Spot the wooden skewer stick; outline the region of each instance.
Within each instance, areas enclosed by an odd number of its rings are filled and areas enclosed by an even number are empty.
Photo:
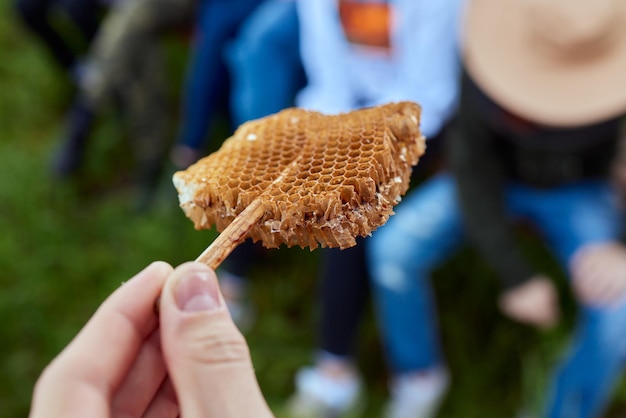
[[[417,163],[426,148],[419,128],[420,106],[411,102],[399,102],[337,115],[325,115],[300,109],[288,109],[275,115],[245,124],[228,139],[220,150],[188,169],[174,174],[173,181],[178,191],[181,207],[199,230],[218,225],[221,232],[196,260],[215,270],[239,244],[249,237],[271,248],[287,245],[335,247],[348,248],[356,243],[356,236],[366,236],[386,222],[400,196],[408,189],[411,167]]]
[[[284,169],[276,179],[238,215],[234,219],[218,236],[198,257],[195,261],[203,263],[215,270],[238,245],[245,240],[248,233],[252,228],[263,216],[265,212],[265,199],[269,192],[282,183],[284,179],[289,172],[297,167],[303,155],[299,155]]]
[[[265,212],[265,207],[261,196],[252,201],[217,237],[200,255],[195,261],[203,263],[215,270],[238,245],[245,239],[247,234],[250,230],[261,218]]]

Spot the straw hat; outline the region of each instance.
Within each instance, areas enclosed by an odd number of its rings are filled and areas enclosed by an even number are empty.
[[[468,0],[463,37],[466,70],[480,87],[505,108],[523,117],[547,125],[568,127],[596,122],[626,113],[626,0]]]

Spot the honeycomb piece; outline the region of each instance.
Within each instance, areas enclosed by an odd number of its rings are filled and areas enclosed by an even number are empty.
[[[248,206],[255,202],[261,205],[254,223],[240,233],[262,243],[266,248],[275,248],[281,245],[317,248],[317,246],[347,248],[355,245],[357,236],[367,236],[375,229],[385,223],[403,194],[407,191],[412,168],[425,150],[425,141],[419,129],[420,107],[413,102],[401,102],[335,115],[328,115],[296,108],[285,109],[277,114],[242,124],[218,151],[202,159],[184,171],[175,172],[173,181],[178,192],[181,207],[197,229],[207,229],[215,225],[220,233]]]

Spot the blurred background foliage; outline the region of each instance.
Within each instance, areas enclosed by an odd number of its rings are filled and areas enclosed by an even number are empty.
[[[92,140],[87,164],[78,180],[62,183],[50,177],[49,160],[62,133],[63,117],[72,97],[72,88],[38,44],[19,26],[7,0],[0,3],[0,377],[0,416],[10,418],[27,416],[34,382],[44,367],[71,339],[105,297],[123,281],[157,258],[175,265],[196,257],[214,237],[214,231],[196,231],[178,208],[176,196],[168,178],[164,178],[158,201],[150,211],[139,214],[133,211],[133,189],[128,184],[132,165],[124,130],[114,112],[100,118]],[[531,234],[522,235],[529,253],[542,268],[560,281],[565,311],[564,322],[554,331],[540,332],[510,322],[499,314],[494,302],[499,289],[497,280],[470,249],[462,251],[433,275],[441,316],[442,339],[453,377],[451,389],[439,416],[454,418],[498,418],[516,416],[522,406],[529,411],[537,411],[545,397],[546,371],[552,366],[571,329],[574,310],[559,269]],[[282,404],[293,390],[293,376],[298,367],[311,363],[316,336],[317,312],[316,298],[318,252],[283,248],[267,252],[267,259],[254,269],[251,293],[258,320],[247,334],[261,387],[279,417]],[[386,369],[371,308],[361,328],[358,359],[368,389],[366,416],[377,416],[386,396]],[[173,103],[177,103],[188,48],[183,38],[167,39]],[[626,417],[626,390],[621,387],[607,417]]]

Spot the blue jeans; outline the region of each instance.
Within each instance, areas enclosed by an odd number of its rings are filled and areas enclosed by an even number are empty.
[[[226,45],[236,35],[240,25],[262,0],[205,0],[201,2],[198,14],[196,39],[192,50],[184,92],[179,143],[198,150],[203,149],[210,127],[212,118],[218,110],[228,109],[229,79],[224,57]]]
[[[390,217],[387,224],[375,231],[366,246],[374,299],[386,354],[392,372],[400,373],[431,368],[443,362],[436,323],[435,304],[429,282],[430,273],[460,247],[465,242],[460,212],[451,178],[447,175],[437,175],[419,186],[406,197],[395,209],[396,214]]]
[[[299,25],[295,1],[277,0],[265,0],[244,23],[236,39],[231,42],[226,51],[226,59],[231,78],[231,112],[236,125],[274,113],[288,107],[293,106],[295,95],[304,85],[305,79],[299,52]]]
[[[377,313],[389,363],[394,373],[412,372],[441,365],[444,360],[439,346],[437,325],[429,279],[430,273],[451,255],[464,241],[464,232],[453,180],[446,174],[440,174],[428,180],[405,198],[387,224],[373,234],[367,249]],[[623,369],[624,355],[626,351],[626,303],[616,308],[601,308],[580,307],[578,324],[568,353],[555,373],[551,389],[546,416],[552,418],[595,418],[608,403],[612,388]],[[593,243],[618,240],[621,229],[621,214],[614,202],[612,192],[608,184],[600,182],[587,182],[549,190],[539,190],[511,183],[506,192],[507,207],[512,217],[525,219],[534,223],[563,266],[567,268],[571,256],[581,247]]]

